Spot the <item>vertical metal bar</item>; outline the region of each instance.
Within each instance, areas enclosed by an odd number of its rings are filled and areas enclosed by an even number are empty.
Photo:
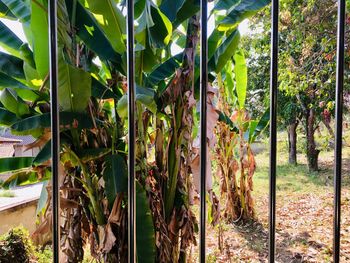
[[[269,187],[269,262],[275,262],[275,245],[276,211],[276,168],[277,160],[276,156],[277,146],[277,105],[278,83],[278,33],[279,11],[279,0],[273,0],[271,10],[271,26],[272,30],[271,35],[271,60],[270,83],[270,154]]]
[[[129,173],[128,180],[128,263],[136,263],[136,249],[135,240],[136,234],[135,227],[136,229],[135,214],[135,146],[135,105],[134,64],[134,0],[127,0],[127,73],[128,95],[128,137],[129,141],[128,146],[128,169]]]
[[[338,0],[338,21],[337,44],[337,58],[336,81],[336,121],[335,125],[336,130],[335,141],[335,158],[334,181],[334,222],[333,257],[333,262],[338,263],[340,259],[340,238],[341,216],[341,180],[342,175],[341,171],[342,167],[342,138],[343,106],[343,97],[344,75],[344,53],[345,45],[344,47],[345,39],[345,14],[346,4],[345,0]]]
[[[57,41],[57,4],[56,0],[50,0],[48,4],[49,10],[49,49],[50,63],[49,67],[50,79],[51,121],[51,130],[52,134],[51,145],[52,167],[52,201],[53,243],[53,259],[54,263],[59,263],[60,239],[60,232],[59,211],[60,206],[59,201],[60,197],[59,180],[59,171],[58,167],[60,155],[59,120],[58,84],[58,74]]]
[[[208,44],[207,37],[207,23],[208,7],[207,0],[201,0],[200,17],[201,15],[201,25],[200,60],[200,76],[201,80],[200,97],[200,125],[201,129],[200,136],[200,173],[201,177],[200,188],[200,253],[200,262],[205,263],[206,259],[206,192],[207,148],[207,91],[208,81],[207,48]]]

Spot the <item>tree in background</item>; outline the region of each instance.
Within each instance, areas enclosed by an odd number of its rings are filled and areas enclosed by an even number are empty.
[[[281,0],[280,21],[279,89],[282,98],[278,99],[280,103],[279,118],[288,128],[289,148],[292,152],[296,148],[293,145],[296,140],[295,126],[297,125],[297,111],[301,114],[300,122],[303,127],[306,137],[306,153],[309,171],[318,171],[318,159],[319,151],[315,138],[315,132],[322,121],[332,135],[330,119],[334,111],[334,107],[336,40],[336,26],[337,8],[336,1],[300,1]],[[266,63],[267,50],[259,46],[267,47],[269,40],[266,33],[270,30],[269,9],[257,16],[251,27],[259,33],[252,35],[253,42],[251,56],[253,66]],[[266,67],[262,67],[266,80],[268,77]],[[295,153],[290,153],[290,161],[294,162]],[[347,56],[345,64],[349,65],[349,56]],[[254,85],[259,85],[258,78]],[[268,87],[265,82],[264,88]]]

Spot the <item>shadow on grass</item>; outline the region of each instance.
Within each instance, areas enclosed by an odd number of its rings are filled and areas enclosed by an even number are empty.
[[[302,232],[292,236],[291,234],[277,230],[276,233],[276,260],[279,262],[285,262],[296,263],[307,262],[315,257],[312,255],[308,255],[304,253],[294,251],[290,248],[298,244],[310,247],[319,254],[326,246],[324,244],[317,242],[309,240],[310,236],[309,232]],[[236,231],[244,238],[248,241],[248,247],[253,250],[258,254],[260,262],[266,262],[268,258],[268,230],[258,221],[251,221],[247,223],[240,223],[234,225]]]

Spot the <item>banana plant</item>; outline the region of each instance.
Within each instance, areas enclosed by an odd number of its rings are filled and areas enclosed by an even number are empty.
[[[58,14],[59,80],[61,157],[61,209],[64,216],[62,224],[62,253],[67,262],[80,262],[83,257],[83,237],[89,238],[90,250],[93,256],[106,262],[125,262],[127,258],[127,159],[128,143],[127,139],[126,32],[124,9],[125,2],[106,0],[58,0]],[[199,0],[163,1],[139,0],[135,2],[135,63],[137,140],[136,144],[137,210],[136,214],[137,230],[137,262],[185,262],[188,248],[195,243],[196,226],[197,222],[190,199],[191,183],[189,169],[194,121],[194,108],[199,92],[199,58],[197,54],[199,30]],[[22,26],[28,41],[23,42],[0,20],[0,46],[7,52],[0,55],[0,124],[7,127],[15,134],[30,134],[38,140],[30,147],[39,146],[41,150],[35,158],[0,159],[0,167],[14,172],[10,180],[24,182],[23,176],[45,180],[49,178],[51,169],[50,152],[50,121],[48,35],[47,0],[0,0],[0,16],[4,19],[17,20]],[[236,53],[239,40],[238,24],[266,5],[269,1],[233,1],[218,1],[212,11],[215,18],[215,29],[209,37],[209,67],[212,78],[216,78]],[[49,231],[50,221],[50,184],[47,185],[46,206],[41,205],[38,211],[45,216],[35,233],[37,237]],[[171,51],[174,44],[181,48],[175,56]],[[224,19],[219,13],[225,9],[231,15]]]
[[[229,222],[254,219],[255,215],[254,210],[254,202],[251,193],[253,190],[253,176],[255,171],[256,165],[254,157],[254,153],[251,146],[254,142],[259,134],[265,129],[269,122],[269,109],[257,120],[251,120],[245,107],[247,91],[247,84],[248,72],[243,49],[238,49],[233,57],[233,64],[227,64],[218,79],[218,84],[220,92],[219,101],[219,109],[229,118],[223,118],[217,128],[218,143],[216,149],[220,175],[221,187],[221,195],[225,197],[226,201],[223,216]]]

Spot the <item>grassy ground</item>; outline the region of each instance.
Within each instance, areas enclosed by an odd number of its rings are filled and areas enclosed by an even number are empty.
[[[321,152],[319,160],[320,172],[309,174],[302,148],[299,149],[298,160],[298,166],[289,166],[285,138],[285,134],[279,134],[277,178],[277,198],[276,255],[277,262],[332,262],[333,190],[333,150],[327,149]],[[254,176],[254,195],[256,206],[257,221],[244,225],[222,225],[223,233],[223,247],[221,251],[217,248],[219,228],[209,228],[208,243],[208,262],[267,262],[268,218],[268,187],[269,155],[267,141],[265,150],[256,155],[257,170]],[[350,147],[345,146],[343,150],[343,168],[342,211],[342,245],[341,262],[350,262],[350,228],[349,187],[350,183],[349,166]],[[318,142],[322,141],[322,136]]]

